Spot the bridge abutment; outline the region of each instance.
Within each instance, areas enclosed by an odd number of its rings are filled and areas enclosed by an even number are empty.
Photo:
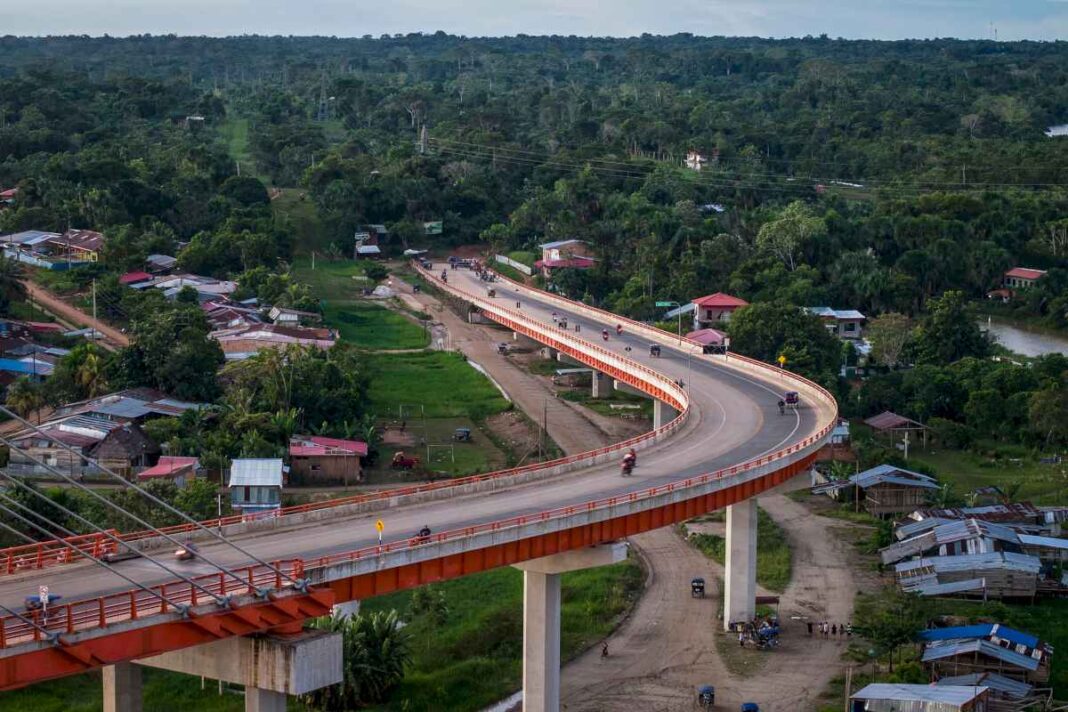
[[[724,611],[723,621],[725,629],[729,630],[732,623],[751,621],[755,614],[757,531],[758,516],[756,498],[751,498],[727,507],[726,524],[726,551],[725,574]]]
[[[627,548],[625,543],[617,542],[611,544],[575,550],[525,562],[515,566],[524,572],[523,704],[523,712],[560,712],[560,608],[561,604],[560,575],[566,572],[596,567],[617,563],[625,559]]]

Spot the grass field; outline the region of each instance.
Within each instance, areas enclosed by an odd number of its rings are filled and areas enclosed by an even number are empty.
[[[251,155],[249,147],[249,119],[229,117],[219,125],[219,133],[226,144],[228,153],[240,166],[241,174],[261,178]]]
[[[341,338],[361,348],[375,350],[418,349],[428,345],[430,339],[424,328],[404,315],[372,303],[362,302],[328,302],[324,307],[324,316],[326,323],[339,330]]]
[[[486,378],[467,363],[458,352],[430,352],[398,354],[369,354],[368,362],[371,369],[370,399],[373,411],[381,418],[398,412],[400,404],[414,405],[428,418],[467,417],[476,421],[509,408],[510,404]]]
[[[1006,458],[995,459],[968,451],[934,448],[928,451],[918,450],[910,451],[910,460],[930,466],[937,474],[941,481],[951,483],[954,493],[961,496],[979,487],[994,485],[1003,488],[1018,482],[1020,486],[1015,496],[1016,501],[1029,501],[1041,505],[1063,504],[1064,493],[1068,487],[1068,463],[1045,465],[1026,455],[1020,456],[1018,463]]]
[[[225,692],[220,697],[216,681],[207,681],[205,690],[200,690],[200,679],[191,676],[143,668],[143,708],[145,712],[239,712],[245,709],[243,695]],[[99,712],[103,709],[101,677],[99,673],[88,673],[43,683],[0,695],[0,712]],[[304,710],[303,706],[291,700],[289,710]]]
[[[790,549],[783,530],[763,510],[758,508],[757,582],[769,591],[783,592],[789,583],[792,575],[792,565]],[[694,533],[688,535],[688,542],[721,565],[725,564],[726,543],[724,538],[717,535],[702,533]]]
[[[379,710],[479,710],[511,694],[520,686],[522,639],[522,574],[516,569],[504,568],[436,585],[448,605],[448,614],[443,626],[435,628],[422,618],[409,619],[410,591],[367,600],[361,612],[395,609],[410,623],[405,629],[411,633],[414,657],[412,668],[390,702]],[[636,563],[629,561],[617,565],[564,574],[562,584],[561,647],[563,660],[569,659],[608,634],[621,614],[633,603],[642,585],[642,572]]]
[[[316,205],[303,188],[281,188],[279,194],[271,201],[272,209],[281,228],[290,233],[294,249],[297,254],[308,254],[313,250],[322,251],[330,242],[330,236],[324,233],[319,218]]]

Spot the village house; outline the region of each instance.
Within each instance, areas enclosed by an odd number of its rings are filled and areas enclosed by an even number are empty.
[[[542,253],[541,259],[535,261],[535,268],[540,269],[545,277],[550,277],[553,270],[570,268],[575,269],[590,269],[596,262],[588,245],[585,241],[573,239],[545,243],[538,246]]]
[[[1019,599],[1032,598],[1037,594],[1042,566],[1039,559],[1029,555],[1004,551],[926,557],[900,562],[894,566],[896,581],[903,591],[921,595],[939,597],[952,595],[976,597],[988,599],[1014,598]]]
[[[713,294],[695,299],[691,302],[694,308],[694,324],[693,328],[695,331],[707,328],[714,328],[719,325],[729,322],[734,311],[749,304],[744,300],[724,293],[718,292]]]
[[[1002,286],[1006,289],[1025,289],[1034,286],[1036,281],[1046,274],[1045,270],[1020,267],[1015,267],[1004,273]]]
[[[80,478],[86,475],[102,474],[102,466],[130,480],[137,472],[153,463],[160,452],[159,447],[134,423],[116,421],[93,415],[72,415],[51,420],[33,429],[24,430],[14,436],[7,470],[13,474],[27,476],[55,476],[55,469],[64,475]],[[95,460],[100,466],[89,461]]]
[[[252,324],[231,329],[226,329],[212,332],[210,336],[218,341],[228,360],[243,360],[264,349],[283,348],[289,344],[329,349],[337,342],[337,332],[327,328],[318,328],[269,324]]]
[[[295,326],[321,323],[322,319],[321,315],[313,312],[303,311],[284,307],[272,306],[268,313],[268,318],[273,324]]]
[[[154,417],[177,417],[187,411],[208,407],[207,404],[182,401],[168,397],[166,394],[151,388],[137,387],[63,405],[58,408],[55,413],[56,417],[64,417],[72,415],[89,415],[121,423],[129,422],[140,423]]]
[[[847,479],[824,481],[817,484],[811,489],[814,494],[826,494],[836,499],[855,502],[869,513],[878,517],[903,514],[913,511],[927,503],[930,494],[938,490],[939,486],[933,478],[923,474],[884,464],[854,475]]]
[[[849,712],[955,712],[991,712],[988,706],[989,696],[989,689],[985,687],[889,683],[872,683],[851,695],[849,702]]]
[[[61,260],[69,260],[73,262],[95,262],[99,261],[100,252],[105,242],[105,236],[99,232],[83,229],[71,229],[59,236],[46,240],[45,247],[49,254]]]
[[[368,453],[368,447],[365,442],[317,436],[294,435],[290,440],[289,451],[291,470],[291,482],[295,485],[348,484],[363,480],[361,458],[366,457]]]
[[[1010,679],[1033,683],[1048,682],[1053,649],[1032,634],[994,623],[979,624],[930,629],[921,632],[918,637],[924,644],[922,663],[933,679],[976,673],[994,673]]]
[[[155,465],[138,473],[138,480],[142,482],[157,480],[172,481],[179,489],[183,488],[202,473],[199,459],[195,457],[171,456],[161,456]]]
[[[19,190],[17,187],[5,189],[0,188],[0,210],[2,210],[13,207],[16,203]]]
[[[865,315],[856,310],[839,310],[826,307],[808,307],[806,311],[819,317],[829,332],[838,338],[843,339],[858,340],[862,338],[863,323],[866,319]]]
[[[145,261],[146,269],[151,272],[157,274],[169,273],[177,266],[178,260],[174,256],[159,254],[151,254],[146,257]]]
[[[232,507],[243,514],[249,514],[278,509],[281,504],[281,496],[286,468],[280,458],[268,458],[266,459],[236,459],[232,461],[228,486],[230,490]]]
[[[1041,704],[1049,698],[1048,694],[1036,693],[1034,686],[1028,683],[991,672],[978,672],[940,678],[934,683],[940,687],[946,686],[983,687],[988,688],[991,705],[990,712],[1005,710],[1018,710],[1027,709],[1033,704]]]

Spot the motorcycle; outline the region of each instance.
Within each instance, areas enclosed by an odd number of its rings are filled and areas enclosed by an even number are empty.
[[[623,329],[622,325],[617,325],[616,330],[617,336],[622,335],[623,331]]]
[[[188,561],[194,559],[197,554],[197,546],[191,541],[185,543],[183,547],[175,550],[174,555],[175,559],[179,561]]]
[[[621,466],[622,476],[630,476],[634,470],[635,464],[634,460],[628,459],[624,459]]]
[[[602,333],[602,339],[607,342],[609,338],[609,334],[607,330],[603,330]]]

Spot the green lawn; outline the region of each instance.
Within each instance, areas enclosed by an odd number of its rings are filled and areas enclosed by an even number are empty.
[[[789,583],[792,575],[792,566],[790,549],[783,530],[763,510],[758,508],[757,580],[760,585],[771,591],[783,592]],[[688,542],[721,565],[725,565],[725,539],[717,535],[701,533],[688,534]]]
[[[219,696],[217,681],[207,680],[205,690],[201,691],[199,678],[181,674],[149,669],[143,669],[143,696],[145,712],[238,712],[244,709],[244,696],[227,692]],[[46,682],[23,689],[0,694],[0,712],[24,712],[29,709],[35,712],[98,712],[103,709],[101,676],[98,672],[79,675]],[[290,700],[289,710],[304,710],[304,706]]]
[[[533,267],[539,256],[530,251],[511,251],[506,256],[513,260],[529,267]]]
[[[413,349],[426,347],[430,341],[428,335],[423,327],[404,315],[375,304],[366,302],[328,302],[324,308],[324,318],[329,325],[338,329],[343,340],[348,341],[361,348],[376,350]]]
[[[357,299],[365,287],[372,287],[375,285],[364,277],[364,263],[346,259],[335,261],[329,261],[320,256],[316,260],[313,271],[310,256],[305,255],[295,258],[291,268],[292,276],[299,282],[308,284],[314,296],[329,301],[345,301]]]
[[[1021,485],[1015,496],[1016,500],[1048,505],[1063,503],[1064,499],[1063,493],[1068,487],[1068,464],[1050,465],[1040,464],[1035,458],[1024,455],[1016,463],[1007,458],[994,459],[968,451],[954,450],[938,447],[925,452],[920,449],[910,450],[910,460],[930,466],[941,481],[950,483],[956,495],[961,496],[977,488],[992,485],[1004,488],[1017,482]]]
[[[460,354],[452,352],[429,352],[394,354],[369,354],[368,359],[371,375],[370,395],[371,410],[381,417],[396,415],[401,404],[415,405],[415,412],[421,412],[428,418],[468,417],[476,421],[507,409],[511,406],[491,382],[467,363]],[[411,408],[405,408],[408,414],[413,412]]]
[[[389,703],[378,708],[384,710],[478,710],[504,698],[519,688],[521,680],[522,622],[522,573],[512,568],[502,568],[436,585],[444,594],[449,613],[443,626],[436,629],[421,617],[410,621],[406,629],[412,636],[414,658],[412,668]],[[562,584],[561,646],[563,659],[570,659],[607,635],[636,598],[642,585],[642,572],[636,563],[629,561],[617,565],[564,574]],[[361,612],[395,609],[407,620],[411,591],[366,600]]]

